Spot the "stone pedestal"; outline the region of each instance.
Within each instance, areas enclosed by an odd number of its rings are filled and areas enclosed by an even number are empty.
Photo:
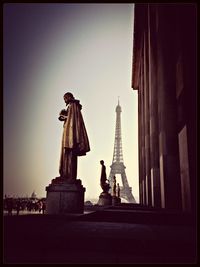
[[[112,205],[114,206],[121,203],[121,199],[120,198],[116,196],[112,196]]]
[[[102,192],[99,197],[98,205],[103,206],[112,205],[112,196],[108,193],[106,193]]]
[[[82,185],[80,180],[79,179],[72,182],[68,182],[67,180],[60,178],[62,177],[58,177],[54,179],[53,179],[50,185],[46,187],[47,195],[47,201],[46,214],[57,214],[78,213],[83,213],[84,211],[84,195],[85,189]]]

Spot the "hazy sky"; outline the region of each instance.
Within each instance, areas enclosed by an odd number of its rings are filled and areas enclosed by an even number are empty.
[[[23,196],[30,196],[34,189],[39,197],[46,196],[45,188],[53,178],[59,176],[59,162],[63,124],[58,119],[58,115],[61,109],[65,108],[63,94],[70,90],[83,106],[82,112],[90,143],[91,151],[85,156],[78,158],[78,177],[86,188],[85,199],[98,198],[102,190],[99,184],[101,169],[99,161],[103,159],[106,166],[107,176],[109,176],[113,155],[116,117],[115,110],[119,96],[122,109],[121,118],[123,156],[128,180],[136,199],[138,199],[138,163],[137,92],[131,88],[132,56],[133,42],[133,26],[134,4],[4,4],[3,14],[4,18],[3,46],[4,84],[4,194]],[[117,175],[117,182],[121,183],[121,177]]]

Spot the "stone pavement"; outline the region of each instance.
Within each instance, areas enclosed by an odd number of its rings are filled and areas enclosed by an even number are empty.
[[[83,215],[62,215],[57,216],[36,214],[23,216],[4,216],[4,263],[54,263],[103,264],[108,263],[112,264],[125,263],[195,263],[196,259],[196,228],[190,214],[184,215],[168,212],[154,212],[150,210],[141,209],[123,208],[111,208],[101,209],[89,212]]]

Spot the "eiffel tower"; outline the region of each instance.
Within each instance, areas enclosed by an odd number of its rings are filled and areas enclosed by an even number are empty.
[[[123,161],[122,145],[121,130],[121,107],[119,104],[119,98],[118,100],[118,104],[116,108],[116,122],[115,139],[114,150],[112,164],[110,167],[111,169],[110,174],[108,179],[111,186],[110,192],[111,191],[112,192],[113,181],[113,177],[117,174],[121,174],[122,184],[122,186],[120,186],[120,197],[125,199],[130,203],[136,203],[135,199],[133,196],[132,192],[132,188],[129,186],[125,171],[126,166],[125,168]]]

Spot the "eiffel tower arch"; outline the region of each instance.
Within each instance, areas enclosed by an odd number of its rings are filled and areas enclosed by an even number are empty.
[[[110,174],[108,179],[111,186],[110,190],[112,194],[113,178],[116,174],[121,174],[122,186],[120,186],[120,197],[125,199],[130,203],[136,203],[135,199],[132,193],[132,188],[129,186],[128,181],[126,174],[125,169],[126,168],[123,162],[122,142],[121,131],[121,106],[119,105],[119,101],[118,99],[118,104],[116,108],[116,122],[115,137],[114,150],[112,164],[110,167],[111,169]]]

